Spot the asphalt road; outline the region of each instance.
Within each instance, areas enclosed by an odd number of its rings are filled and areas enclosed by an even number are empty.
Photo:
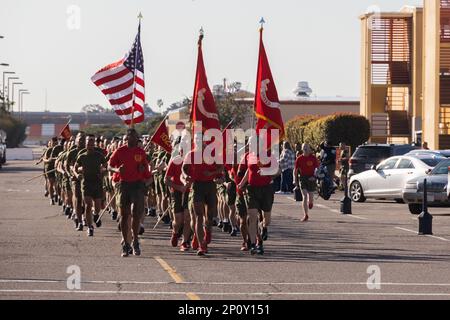
[[[418,224],[417,218],[409,214],[406,206],[387,201],[372,201],[362,204],[353,204],[353,215],[344,216],[339,213],[339,201],[343,194],[337,194],[329,201],[318,200],[308,223],[300,223],[301,213],[299,204],[290,196],[277,196],[264,257],[240,252],[240,238],[232,238],[215,228],[208,257],[198,257],[192,252],[182,253],[169,245],[170,230],[163,224],[153,231],[156,218],[146,218],[146,231],[142,241],[142,257],[120,258],[120,235],[114,222],[105,216],[102,228],[96,230],[94,238],[88,238],[85,232],[75,232],[73,225],[61,213],[61,207],[49,205],[49,200],[43,197],[42,178],[26,184],[22,182],[42,172],[32,162],[15,161],[6,165],[0,173],[0,299],[187,299],[221,299],[244,300],[299,299],[450,299],[450,209],[432,209],[434,236],[417,236]],[[67,273],[68,269],[80,271],[80,288],[70,286],[77,273]]]

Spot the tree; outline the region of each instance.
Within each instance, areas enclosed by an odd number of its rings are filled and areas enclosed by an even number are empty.
[[[191,99],[187,97],[186,96],[183,100],[173,103],[172,103],[166,111],[166,113],[180,109],[185,107],[190,108],[191,104]]]
[[[90,105],[85,105],[81,110],[81,112],[88,113],[104,113],[108,111],[108,110],[101,106],[97,104],[88,104]]]
[[[250,113],[250,108],[241,104],[239,104],[231,93],[229,93],[222,96],[216,98],[216,104],[218,112],[219,117],[219,121],[222,128],[225,128],[234,118],[233,127],[237,127],[241,125],[246,119]]]

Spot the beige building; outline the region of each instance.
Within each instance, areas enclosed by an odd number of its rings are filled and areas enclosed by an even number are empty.
[[[419,8],[406,6],[398,12],[372,13],[361,16],[362,37],[361,96],[360,113],[368,118],[371,123],[371,138],[373,142],[391,143],[402,142],[406,143],[426,141],[432,149],[450,149],[450,0],[424,0],[424,8]]]

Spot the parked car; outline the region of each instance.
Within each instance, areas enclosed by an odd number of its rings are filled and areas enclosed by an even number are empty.
[[[349,161],[349,177],[371,169],[374,165],[378,165],[382,161],[391,157],[396,156],[401,156],[413,150],[417,149],[417,146],[406,145],[378,144],[366,144],[358,147],[352,156]]]
[[[410,213],[416,215],[421,213],[423,204],[423,199],[424,179],[427,179],[427,201],[429,206],[434,207],[443,206],[450,207],[450,200],[447,193],[448,179],[448,169],[450,165],[450,159],[446,159],[438,164],[429,174],[420,176],[410,180],[407,182],[402,192],[403,199],[408,205]]]
[[[436,151],[428,150],[413,150],[406,154],[407,155],[429,155],[437,155],[442,156],[448,158],[450,158],[450,150],[440,150]]]
[[[355,202],[363,202],[368,198],[394,199],[398,202],[403,202],[403,197],[402,192],[406,182],[413,178],[422,176],[433,169],[437,165],[447,158],[431,155],[425,155],[421,156],[409,156],[391,157],[381,163],[377,166],[373,166],[371,170],[352,176],[349,183],[350,187],[350,197]]]
[[[3,140],[3,139],[0,138],[0,170],[2,166],[2,165],[6,163],[6,145]]]

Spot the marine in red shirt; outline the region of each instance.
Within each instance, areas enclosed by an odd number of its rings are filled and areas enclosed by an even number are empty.
[[[192,199],[194,206],[195,220],[195,232],[192,244],[193,249],[198,250],[197,255],[202,256],[207,253],[207,246],[211,241],[211,233],[213,217],[217,216],[217,187],[214,181],[223,171],[223,165],[217,164],[204,158],[203,151],[207,144],[199,139],[196,139],[194,149],[185,156],[182,168],[183,173],[186,177],[186,181],[192,183]],[[205,229],[203,225],[205,219]],[[206,204],[207,210],[204,209]],[[212,162],[212,164],[207,163]]]
[[[122,241],[122,256],[127,257],[131,250],[130,243],[132,239],[132,250],[134,255],[139,256],[141,252],[139,241],[140,222],[144,213],[144,202],[146,185],[146,181],[151,179],[151,175],[145,151],[138,147],[138,135],[135,129],[128,129],[126,134],[127,144],[121,147],[114,152],[109,161],[109,170],[118,174],[119,179],[117,196],[119,200],[120,205]],[[131,215],[131,226],[128,221]]]
[[[248,205],[248,234],[250,245],[250,250],[251,254],[264,254],[263,241],[267,240],[268,230],[271,220],[271,213],[274,200],[274,191],[272,183],[273,178],[280,173],[277,160],[270,154],[269,161],[265,164],[262,163],[260,156],[249,152],[241,162],[242,166],[246,165],[247,169],[245,175],[237,187],[242,190],[247,183]],[[258,220],[259,212],[263,213],[262,230],[259,238],[258,234]],[[270,172],[273,166],[276,166],[276,172]],[[242,175],[242,169],[240,165],[239,171]]]
[[[190,183],[185,184],[181,179],[182,173],[183,158],[182,157],[182,149],[180,148],[179,143],[174,146],[174,148],[178,148],[180,154],[172,158],[169,163],[165,176],[165,183],[170,189],[170,197],[172,209],[175,216],[172,227],[171,245],[175,248],[178,244],[178,236],[182,229],[183,231],[183,239],[179,250],[184,252],[190,249],[189,239],[191,234],[191,228],[190,223],[191,221],[189,213],[188,203],[190,188]]]
[[[302,218],[302,222],[306,222],[309,218],[308,211],[313,208],[313,201],[314,197],[313,194],[316,189],[316,184],[315,171],[319,166],[319,162],[312,152],[310,145],[305,143],[302,147],[303,154],[297,158],[295,165],[294,172],[294,182],[297,188],[301,188],[301,190],[303,197],[303,202],[302,204],[304,213],[304,217]]]

